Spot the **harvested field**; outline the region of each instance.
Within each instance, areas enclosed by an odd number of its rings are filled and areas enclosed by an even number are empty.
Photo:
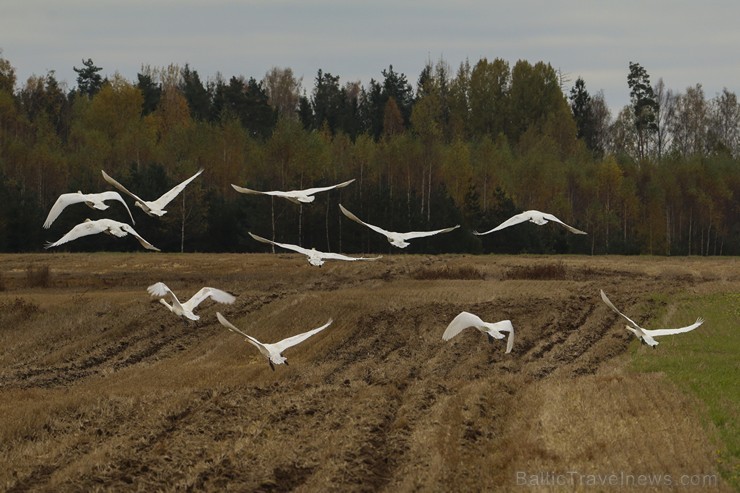
[[[629,487],[629,476],[657,475],[677,486],[682,477],[715,478],[714,491],[732,491],[718,473],[720,447],[697,399],[682,392],[662,373],[639,374],[627,368],[631,352],[654,351],[637,343],[598,295],[603,288],[617,307],[648,327],[692,323],[676,312],[676,305],[690,296],[740,292],[740,270],[735,259],[625,257],[390,255],[376,262],[329,263],[318,269],[293,254],[53,254],[0,255],[0,488],[9,491],[174,490],[263,491],[512,491],[527,485],[536,490],[605,490],[604,476],[614,474]],[[185,299],[207,284],[238,295],[233,306],[204,302],[197,311],[201,321],[184,323],[147,295],[146,286],[161,280]],[[291,365],[271,369],[255,348],[217,323],[216,310],[256,339],[270,343],[334,320],[330,328],[285,353]],[[489,344],[481,333],[468,329],[448,343],[440,338],[448,322],[463,309],[490,321],[511,319],[517,332],[512,354],[504,354],[505,340]],[[682,351],[680,337],[706,337],[711,333],[712,313],[695,313],[706,318],[705,326],[662,343],[655,351]],[[640,491],[665,491],[666,482],[639,486]]]

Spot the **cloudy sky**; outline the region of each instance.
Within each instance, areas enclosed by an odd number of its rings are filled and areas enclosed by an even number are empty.
[[[455,72],[462,61],[501,58],[513,64],[519,59],[548,62],[568,77],[567,90],[580,75],[592,94],[602,90],[610,107],[619,109],[630,101],[626,79],[630,60],[641,63],[655,83],[661,77],[668,88],[681,93],[699,82],[710,99],[725,88],[740,93],[740,28],[740,3],[735,0],[639,0],[605,1],[569,0],[454,0],[379,0],[371,1],[334,0],[3,0],[0,6],[0,50],[15,68],[20,85],[31,75],[43,75],[51,70],[71,88],[77,84],[73,67],[82,67],[82,59],[91,58],[105,76],[117,72],[132,82],[143,65],[158,67],[189,64],[205,81],[219,73],[227,78],[237,75],[261,79],[271,67],[290,67],[310,92],[318,68],[340,77],[341,83],[358,80],[366,86],[370,79],[382,80],[381,71],[392,64],[395,71],[405,74],[414,87],[419,73],[427,61],[445,60]]]

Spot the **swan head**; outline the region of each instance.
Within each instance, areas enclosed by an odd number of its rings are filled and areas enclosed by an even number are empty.
[[[545,218],[540,215],[532,215],[529,220],[534,223],[538,225],[544,225],[548,222]]]

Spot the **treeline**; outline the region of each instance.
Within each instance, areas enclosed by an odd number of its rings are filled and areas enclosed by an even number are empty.
[[[75,87],[70,90],[50,72],[19,85],[10,60],[0,60],[0,252],[37,251],[86,217],[128,219],[117,203],[104,213],[81,206],[67,208],[49,231],[40,228],[49,209],[60,194],[71,191],[94,192],[110,189],[101,177],[101,168],[146,200],[155,198],[202,167],[206,171],[171,204],[165,217],[153,219],[134,209],[137,231],[163,251],[249,252],[266,250],[247,235],[248,230],[281,241],[330,251],[386,253],[390,248],[384,238],[345,219],[338,211],[339,202],[364,220],[394,231],[434,229],[462,223],[456,232],[413,242],[409,252],[560,252],[602,254],[735,255],[740,253],[739,195],[740,191],[740,104],[729,90],[707,100],[699,84],[675,94],[660,81],[653,86],[644,67],[632,62],[626,77],[633,99],[614,119],[601,93],[590,95],[580,77],[569,90],[563,76],[548,64],[481,59],[473,65],[464,61],[454,73],[444,60],[426,64],[414,86],[391,66],[365,86],[319,70],[308,93],[290,69],[273,69],[260,80],[238,76],[203,81],[192,67],[142,68],[135,82],[116,75],[104,79],[91,59],[82,61]],[[526,225],[478,238],[471,231],[486,230],[526,208],[547,211],[590,235],[577,237],[554,225],[539,228]],[[230,183],[260,190],[289,190],[334,184],[354,178],[351,186],[319,195],[314,203],[303,206],[268,197],[237,194]],[[137,249],[138,243],[89,237],[69,245],[70,251]]]

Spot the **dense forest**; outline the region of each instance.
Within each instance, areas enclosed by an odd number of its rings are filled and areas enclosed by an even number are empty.
[[[709,99],[699,83],[681,93],[666,88],[661,79],[652,85],[646,69],[636,62],[625,68],[625,82],[630,90],[631,102],[613,117],[601,92],[590,94],[582,77],[573,83],[545,62],[490,60],[465,61],[454,71],[446,61],[427,62],[414,85],[390,66],[365,86],[319,69],[310,88],[288,68],[274,68],[261,78],[219,75],[204,81],[191,66],[143,67],[134,82],[115,74],[104,78],[92,59],[81,60],[75,88],[57,80],[53,71],[18,82],[12,62],[0,56],[0,199],[0,252],[38,251],[86,218],[109,217],[130,223],[124,208],[114,203],[105,213],[79,205],[68,207],[48,231],[40,226],[59,194],[76,191],[88,193],[112,189],[101,177],[101,169],[143,198],[151,201],[200,169],[206,170],[169,205],[163,218],[151,218],[132,206],[137,232],[164,251],[251,252],[269,249],[249,237],[247,232],[326,251],[389,253],[391,248],[383,237],[347,219],[339,211],[339,203],[367,222],[395,231],[436,229],[461,224],[453,233],[413,241],[408,252],[647,254],[670,255],[740,255],[740,107],[735,94],[726,90]],[[516,213],[529,209],[547,211],[589,235],[574,235],[558,225],[537,226],[526,224],[478,238],[471,231],[490,229]],[[300,206],[280,198],[236,193],[231,184],[262,190],[293,190],[339,183],[354,178],[348,187],[317,195],[315,202]],[[70,251],[138,250],[138,243],[97,235],[63,246]]]

